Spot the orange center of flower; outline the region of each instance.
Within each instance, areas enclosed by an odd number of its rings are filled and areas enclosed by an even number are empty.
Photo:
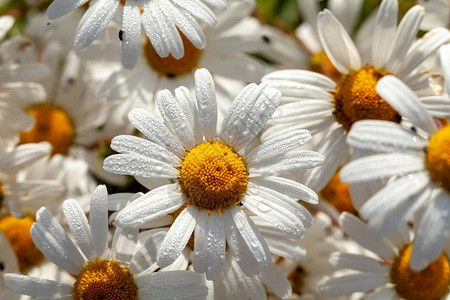
[[[168,57],[163,58],[158,55],[148,38],[145,44],[145,56],[149,65],[157,72],[165,76],[172,77],[183,75],[190,72],[194,70],[198,67],[198,62],[200,58],[202,51],[194,46],[184,35],[180,30],[179,32],[182,39],[184,50],[184,56],[178,60],[171,55],[170,53]]]
[[[32,217],[27,216],[23,218],[18,219],[10,215],[6,215],[0,219],[0,230],[2,231],[9,242],[17,257],[20,269],[22,272],[39,263],[45,257],[35,245],[31,238],[30,231],[31,227],[35,221]]]
[[[446,126],[440,129],[431,137],[427,150],[426,161],[426,165],[429,171],[431,177],[434,182],[443,187],[446,191],[450,193],[450,135],[450,125],[446,125]]]
[[[179,181],[192,204],[211,210],[225,208],[238,203],[240,197],[245,191],[248,179],[248,173],[244,162],[241,156],[233,151],[230,147],[216,141],[212,143],[205,142],[188,152],[181,166]]]
[[[80,273],[76,278],[76,282],[74,283],[72,295],[77,300],[110,300],[125,299],[133,300],[138,299],[138,288],[134,280],[134,276],[130,273],[128,269],[122,267],[118,262],[98,259],[94,262],[90,262],[83,267]]]
[[[46,141],[50,143],[53,147],[52,155],[57,154],[67,154],[68,150],[74,139],[75,131],[74,126],[70,118],[65,111],[52,105],[46,104],[38,104],[27,109],[27,113],[35,118],[35,126],[29,131],[20,133],[20,144],[31,143],[36,143]]]
[[[340,212],[348,212],[356,215],[357,212],[353,205],[350,195],[349,188],[349,184],[341,182],[339,178],[339,170],[333,176],[328,183],[320,192],[320,196],[330,203],[332,205]]]
[[[395,260],[390,272],[391,281],[394,285],[397,293],[400,297],[409,300],[435,300],[440,299],[447,294],[450,284],[450,265],[448,257],[444,254],[441,254],[438,259],[431,263],[423,270],[419,272],[412,271],[409,266],[410,259],[412,248],[411,244],[403,248],[399,253]]]
[[[332,79],[336,81],[337,81],[342,77],[341,73],[337,70],[326,54],[325,51],[321,51],[312,55],[310,61],[310,70],[316,72],[323,74]]]
[[[335,94],[335,109],[334,113],[339,123],[348,131],[353,123],[360,120],[369,119],[383,120],[396,122],[400,122],[400,115],[384,100],[379,96],[376,90],[376,85],[379,79],[388,74],[381,70],[376,70],[372,67],[367,66],[357,71],[352,71],[344,77],[341,83],[337,86]]]
[[[1,180],[0,183],[0,208],[2,207],[3,201],[4,200],[3,187]]]

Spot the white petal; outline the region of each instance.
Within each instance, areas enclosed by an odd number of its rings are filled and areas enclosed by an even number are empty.
[[[341,268],[347,269],[352,269],[365,272],[378,273],[382,274],[390,272],[390,267],[386,264],[381,261],[364,255],[338,252],[335,252],[330,255],[329,262],[334,266]]]
[[[318,29],[321,42],[328,57],[339,72],[346,74],[351,70],[357,70],[361,68],[361,59],[357,49],[345,29],[336,18],[329,10],[326,9],[318,14]],[[335,45],[341,45],[338,47]]]
[[[111,248],[111,256],[113,260],[117,260],[124,266],[128,266],[132,260],[136,249],[138,238],[139,229],[135,228],[128,228],[116,227],[116,230],[115,230]]]
[[[116,222],[119,226],[128,227],[140,227],[144,223],[156,219],[174,211],[181,207],[188,199],[181,193],[179,185],[177,184],[165,185],[151,191],[129,204],[121,211],[119,213],[116,218]]]
[[[35,244],[47,258],[53,262],[54,264],[72,274],[78,274],[81,268],[86,263],[80,252],[70,239],[61,226],[46,208],[41,208],[36,215],[36,223],[34,223],[30,231],[31,236]]]
[[[194,242],[195,248],[194,248],[192,261],[194,270],[199,273],[204,273],[206,270],[207,248],[208,246],[206,237],[207,237],[209,230],[209,217],[206,209],[200,209],[198,213],[197,222],[195,229],[194,236]]]
[[[269,81],[275,86],[273,87],[279,88],[277,83],[283,83],[288,84],[291,82],[296,83],[296,89],[301,89],[301,84],[314,86],[326,91],[334,91],[336,87],[336,83],[328,77],[318,73],[310,71],[293,69],[294,70],[281,70],[269,73],[262,78],[262,81]],[[283,96],[286,96],[282,89],[279,89],[283,92]]]
[[[302,205],[292,205],[286,201],[279,200],[276,196],[283,196],[282,194],[275,192],[270,194],[263,190],[256,188],[252,189],[248,189],[247,194],[242,200],[242,202],[250,211],[271,223],[290,237],[298,239],[302,237],[307,226],[309,222],[304,222],[303,217],[309,217],[305,214],[301,216],[299,211],[295,211],[297,207]]]
[[[129,113],[128,117],[131,123],[150,140],[155,143],[165,148],[179,157],[184,157],[185,151],[181,143],[170,131],[163,123],[155,118],[149,111],[142,109],[134,109]]]
[[[328,3],[328,7],[342,24],[348,33],[352,33],[360,15],[363,7],[364,1],[362,0],[332,0]]]
[[[429,143],[417,136],[415,132],[392,122],[376,120],[364,120],[355,123],[351,129],[347,136],[347,143],[351,146],[359,149],[363,149],[386,152],[410,152],[423,150]]]
[[[247,276],[253,276],[259,274],[259,266],[258,262],[253,255],[242,236],[236,227],[233,220],[231,218],[223,217],[222,219],[224,223],[227,242],[228,247],[239,266],[242,271]],[[223,271],[226,272],[226,270]]]
[[[48,297],[53,299],[61,297],[65,295],[71,294],[73,287],[67,284],[51,280],[41,278],[25,276],[22,275],[9,273],[4,275],[4,280],[5,286],[14,291],[20,294],[33,296],[40,297]]]
[[[278,172],[283,172],[296,170],[304,168],[311,168],[322,165],[324,161],[324,156],[318,152],[306,150],[297,150],[288,152],[277,160],[273,161],[266,161],[249,166],[248,170],[250,174],[250,177],[256,176],[267,175],[271,175]]]
[[[318,286],[319,292],[324,295],[334,297],[352,293],[357,292],[366,292],[376,288],[385,284],[389,281],[387,276],[383,275],[376,274],[370,273],[355,273],[357,274],[346,275],[338,277],[330,278],[326,280],[320,282]]]
[[[417,234],[413,246],[413,250],[411,255],[410,266],[413,270],[420,271],[424,269],[427,265],[437,259],[442,252],[444,248],[448,244],[450,237],[450,204],[450,194],[442,189],[431,204],[427,208],[419,224]]]
[[[52,148],[50,144],[46,142],[39,143],[33,143],[20,145],[16,147],[14,151],[3,153],[0,159],[0,168],[5,171],[11,174],[15,172],[33,162],[36,161],[46,155],[50,154]]]
[[[280,177],[272,176],[267,177],[256,177],[251,179],[251,182],[264,187],[274,190],[291,198],[295,200],[301,200],[308,203],[313,204],[318,204],[318,197],[316,193],[312,190],[306,186],[298,182],[288,179]]]
[[[374,67],[378,69],[382,69],[389,58],[393,49],[394,45],[397,23],[398,8],[398,4],[396,0],[384,0],[381,4],[377,14],[372,41],[372,63]]]
[[[1,16],[0,21],[0,39],[2,39],[15,23],[15,18],[11,16],[7,15],[3,15],[5,16]]]
[[[223,210],[222,213],[223,218],[232,219],[236,227],[241,234],[247,245],[255,258],[261,265],[266,266],[271,262],[270,250],[269,249],[261,234],[258,230],[255,225],[245,214],[240,208],[234,206],[231,207]]]
[[[339,174],[341,181],[350,183],[359,182],[370,181],[397,175],[399,176],[420,171],[425,168],[425,161],[423,156],[399,153],[391,153],[387,154],[382,154],[369,156],[352,161],[343,167]]]
[[[376,89],[379,95],[393,107],[401,115],[411,120],[417,126],[431,134],[435,132],[435,126],[431,116],[420,102],[414,92],[399,79],[393,76],[385,76],[378,81]]]
[[[393,47],[391,55],[388,62],[386,63],[385,70],[390,71],[396,74],[397,68],[400,64],[402,60],[411,46],[416,37],[419,27],[425,13],[424,7],[417,5],[412,8],[408,10],[404,17],[402,19],[397,30]]]
[[[304,260],[306,257],[306,250],[302,247],[295,241],[287,238],[282,235],[280,231],[275,231],[273,228],[269,233],[265,232],[257,223],[257,225],[264,238],[268,244],[270,250],[273,254],[299,262]],[[276,232],[276,234],[272,234],[272,232]]]
[[[442,46],[439,51],[441,60],[442,70],[446,83],[445,82],[446,86],[447,94],[449,94],[450,96],[450,45],[449,44]]]
[[[157,101],[159,110],[164,120],[167,127],[172,128],[173,132],[179,139],[183,145],[185,149],[191,149],[195,147],[195,143],[194,136],[192,129],[185,115],[185,112],[182,111],[180,106],[172,95],[168,90],[163,90],[157,93]]]
[[[266,285],[279,297],[284,298],[292,294],[292,290],[291,285],[282,272],[272,262],[266,267],[261,268],[261,278]]]
[[[147,177],[170,178],[177,178],[179,175],[179,171],[172,166],[158,160],[144,156],[133,154],[114,154],[106,158],[103,163],[103,167],[106,171],[117,174],[137,176]]]
[[[250,143],[261,130],[272,115],[279,103],[282,94],[277,90],[273,88],[267,83],[262,83],[259,85],[251,84],[245,87],[236,97],[232,103],[222,124],[220,135],[221,140],[234,148],[234,150],[238,151]]]
[[[118,152],[127,154],[130,153],[147,156],[147,157],[158,160],[171,165],[175,167],[181,166],[181,160],[177,156],[170,152],[166,148],[142,138],[134,136],[128,135],[120,135],[113,138],[110,145],[112,149]]]
[[[311,134],[306,130],[294,130],[281,135],[279,137],[271,139],[259,145],[249,153],[244,156],[245,161],[248,163],[253,163],[267,160],[272,159],[277,156],[283,154],[288,151],[298,148],[311,139]]]
[[[63,202],[63,209],[67,224],[69,227],[76,242],[82,251],[85,256],[90,260],[95,260],[95,254],[91,234],[86,215],[85,214],[77,202],[73,199],[69,199]]]
[[[89,1],[87,0],[80,0],[76,1],[66,0],[56,0],[51,3],[47,9],[46,13],[49,18],[52,19],[56,19],[72,11]]]
[[[197,206],[191,205],[183,210],[172,225],[166,235],[157,255],[157,261],[159,266],[163,267],[167,266],[173,262],[181,253],[185,247],[190,237],[194,230],[196,224],[197,212]]]
[[[206,269],[206,278],[209,280],[215,280],[220,274],[222,270],[222,267],[225,256],[225,233],[224,228],[221,217],[217,211],[212,211],[209,218],[209,222],[207,240],[207,246]]]
[[[449,118],[450,116],[450,99],[448,95],[442,95],[440,96],[436,96],[422,97],[421,96],[420,101],[433,117],[438,118]]]
[[[215,26],[216,22],[216,18],[213,12],[204,4],[201,1],[197,0],[192,0],[188,1],[184,0],[171,0],[174,4],[185,10],[197,18],[211,26]]]
[[[206,140],[209,141],[213,141],[215,137],[216,130],[217,116],[217,102],[214,81],[211,75],[208,70],[204,69],[200,69],[195,72],[195,91],[197,103],[199,118],[202,130]]]
[[[448,42],[450,38],[450,33],[448,29],[444,28],[434,28],[426,34],[413,45],[408,52],[405,58],[403,59],[401,67],[397,74],[397,76],[401,77],[405,76],[411,72],[427,58],[437,50],[441,46]]]
[[[366,224],[353,215],[345,212],[340,215],[339,220],[341,227],[345,233],[363,247],[377,254],[381,257],[387,259],[391,259],[395,257],[395,252],[386,241],[387,240],[377,238],[370,233]]]
[[[90,216],[89,214],[90,222],[91,234],[95,251],[99,258],[106,258],[106,253],[108,246],[108,210],[107,205],[108,196],[106,186],[100,184],[95,190],[92,195],[90,205]]]
[[[119,4],[119,0],[97,0],[91,4],[81,20],[76,30],[75,35],[74,43],[75,47],[79,48],[83,48],[87,46],[92,43],[92,42],[103,29],[105,29],[113,17],[116,11]]]
[[[136,65],[138,58],[141,46],[141,14],[139,9],[139,5],[137,1],[125,1],[123,13],[122,30],[123,33],[122,38],[122,63],[125,68],[130,69]]]

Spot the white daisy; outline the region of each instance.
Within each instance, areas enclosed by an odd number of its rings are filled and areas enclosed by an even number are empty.
[[[349,150],[345,142],[346,133],[354,122],[365,119],[379,119],[399,122],[402,118],[375,90],[376,82],[385,75],[394,74],[416,91],[428,88],[428,77],[415,69],[422,61],[450,39],[450,32],[444,28],[436,28],[417,41],[415,39],[424,11],[422,7],[417,5],[410,9],[397,27],[397,0],[384,0],[378,12],[372,40],[372,59],[363,64],[357,49],[345,29],[329,10],[320,13],[318,19],[318,31],[324,50],[337,69],[344,74],[339,84],[334,83],[330,78],[313,72],[301,70],[291,70],[277,71],[265,76],[263,80],[271,83],[283,93],[282,104],[274,115],[272,122],[273,126],[266,131],[262,138],[269,138],[282,132],[299,128],[306,128],[314,134],[322,132],[323,138],[315,148],[327,157],[327,163],[323,167],[306,171],[297,179],[316,190],[321,190],[342,162],[346,160],[349,154]],[[434,114],[445,99],[436,99]]]
[[[358,271],[344,276],[334,276],[319,283],[319,291],[324,295],[336,297],[357,292],[364,292],[364,299],[400,299],[415,300],[450,299],[450,270],[449,253],[441,250],[434,261],[426,265],[424,270],[420,272],[412,270],[409,265],[412,245],[408,231],[405,227],[398,231],[389,238],[377,238],[371,233],[366,224],[351,214],[343,213],[340,217],[340,224],[344,232],[363,247],[372,252],[366,255],[336,252],[329,257],[330,263],[338,267]]]
[[[111,75],[98,89],[98,94],[110,100],[123,100],[124,120],[132,108],[145,108],[151,111],[157,111],[156,102],[156,92],[166,89],[173,90],[179,86],[185,86],[193,91],[194,85],[194,71],[201,67],[205,67],[213,74],[218,94],[223,95],[224,101],[219,102],[219,112],[224,113],[228,107],[230,102],[246,83],[259,81],[266,71],[265,65],[259,60],[247,54],[269,47],[263,39],[263,35],[257,22],[249,17],[255,6],[254,1],[248,0],[231,3],[227,10],[218,15],[218,25],[214,28],[205,29],[206,47],[201,50],[197,48],[183,36],[185,55],[180,60],[171,55],[161,59],[147,38],[139,57],[137,67],[132,70],[121,69]],[[109,42],[92,44],[92,49],[87,48],[81,55],[85,58],[108,57],[117,50],[118,44]]]
[[[130,122],[150,140],[129,136],[120,136],[113,139],[111,147],[122,154],[113,155],[105,159],[104,168],[111,172],[136,176],[146,186],[155,178],[170,179],[173,183],[158,187],[128,205],[117,216],[116,221],[119,226],[132,227],[144,227],[148,223],[183,207],[166,236],[158,254],[158,264],[163,267],[169,265],[179,256],[193,233],[195,237],[194,271],[205,272],[208,280],[214,279],[220,274],[225,256],[226,241],[232,254],[241,267],[245,266],[248,274],[257,274],[260,265],[267,266],[271,261],[269,248],[255,225],[237,204],[242,204],[252,212],[264,218],[291,238],[301,238],[306,227],[310,226],[312,218],[308,211],[298,203],[297,198],[312,203],[317,203],[317,195],[304,185],[273,175],[317,166],[323,164],[323,156],[316,152],[296,149],[311,138],[309,132],[304,130],[293,131],[250,149],[250,145],[275,110],[281,96],[278,90],[265,83],[260,85],[250,84],[235,98],[223,122],[220,134],[216,137],[217,107],[214,83],[210,74],[206,69],[200,69],[195,73],[197,106],[193,102],[187,89],[183,86],[175,90],[176,100],[167,89],[159,93],[157,97],[164,124],[144,109],[134,109],[129,115]],[[253,257],[249,261],[242,257]]]
[[[90,226],[85,215],[76,201],[69,199],[64,202],[64,213],[76,245],[53,216],[46,208],[41,208],[36,215],[36,222],[30,231],[34,242],[48,258],[56,265],[74,276],[72,284],[14,274],[4,274],[4,283],[10,289],[18,293],[37,297],[75,299],[147,299],[151,298],[164,299],[200,299],[206,296],[208,290],[203,284],[202,276],[189,271],[153,272],[158,268],[148,250],[155,241],[149,239],[143,244],[138,244],[138,230],[117,228],[115,231],[111,249],[108,249],[108,231],[107,192],[105,186],[99,186],[92,195],[90,214]]]
[[[224,0],[160,0],[144,1],[94,0],[89,3],[89,7],[79,23],[75,33],[74,45],[78,48],[83,48],[91,44],[100,32],[105,29],[115,15],[118,8],[122,16],[122,28],[120,34],[120,38],[122,42],[122,61],[125,67],[132,68],[136,63],[140,50],[141,43],[142,27],[158,55],[166,58],[170,53],[179,60],[184,54],[184,48],[180,32],[197,48],[202,49],[205,45],[205,38],[202,30],[195,18],[199,19],[211,26],[216,25],[216,18],[213,12],[205,3],[212,6],[222,8],[226,5]],[[90,0],[82,0],[75,2],[68,0],[54,0],[47,9],[47,16],[51,19],[56,19],[87,3]]]
[[[417,233],[414,244],[411,260],[411,268],[415,270],[421,270],[432,261],[436,259],[450,240],[450,162],[447,150],[450,146],[450,126],[448,125],[438,130],[430,114],[420,102],[415,94],[397,78],[390,76],[382,79],[377,86],[377,90],[384,99],[412,123],[413,128],[406,128],[397,124],[380,121],[362,121],[356,124],[349,134],[347,140],[351,146],[362,149],[367,149],[385,153],[366,157],[351,162],[342,169],[340,176],[343,181],[355,183],[393,177],[387,186],[374,195],[364,203],[360,210],[361,216],[369,221],[369,226],[378,234],[383,236],[389,233],[401,223],[411,218],[416,225]],[[450,104],[446,107],[442,105],[442,110],[450,111]],[[433,101],[433,97],[429,97],[428,101]],[[450,103],[450,99],[447,95],[447,102]],[[417,212],[421,214],[413,215]]]
[[[19,272],[19,266],[14,252],[5,236],[0,231],[0,300],[14,300],[19,299],[19,295],[16,294],[5,288],[3,281],[3,275],[6,273]]]
[[[29,39],[21,36],[17,36],[3,42],[0,46],[0,138],[5,139],[15,138],[19,131],[24,130],[28,130],[33,126],[34,122],[33,118],[23,112],[21,109],[27,106],[44,101],[45,96],[45,91],[42,86],[32,81],[36,81],[49,75],[49,70],[45,65],[36,63],[28,64],[27,63],[19,64],[16,61],[31,44]],[[14,18],[10,16],[0,16],[0,39],[3,39],[14,23]]]
[[[439,51],[443,75],[444,77],[445,91],[449,96],[450,94],[450,44],[445,44],[447,45],[442,46]]]

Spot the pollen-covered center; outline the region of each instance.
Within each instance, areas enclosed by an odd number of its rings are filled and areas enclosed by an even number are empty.
[[[350,194],[349,189],[349,184],[341,182],[339,178],[339,170],[333,176],[328,183],[320,192],[320,196],[330,203],[332,205],[340,212],[348,212],[356,215],[357,212],[353,205]]]
[[[3,190],[3,186],[1,180],[0,183],[0,210],[3,204],[4,197]]]
[[[133,276],[128,269],[122,267],[118,262],[98,259],[94,262],[90,262],[83,267],[80,273],[76,278],[76,282],[74,283],[72,295],[77,300],[108,300],[127,299],[131,300],[138,299],[138,289]]]
[[[182,164],[180,175],[178,179],[189,199],[190,203],[211,210],[225,208],[238,203],[240,197],[245,191],[248,179],[248,173],[244,162],[241,156],[233,151],[231,148],[219,142],[216,141],[212,143],[205,142],[188,152]]]
[[[376,90],[376,85],[379,79],[388,74],[381,70],[375,70],[373,67],[367,66],[357,71],[352,71],[344,77],[342,81],[337,86],[334,98],[335,100],[335,109],[334,113],[339,123],[343,126],[345,130],[349,131],[353,123],[360,120],[371,119],[399,122],[400,116],[386,101],[379,96]]]
[[[391,281],[394,285],[397,294],[402,298],[409,300],[436,300],[441,298],[448,293],[450,282],[450,265],[448,257],[444,254],[441,254],[438,259],[431,263],[423,270],[419,272],[416,272],[410,269],[409,265],[412,248],[411,244],[403,248],[399,253],[395,260],[390,272]]]
[[[52,155],[57,154],[67,154],[68,150],[74,139],[75,129],[72,121],[65,111],[59,108],[49,104],[36,104],[25,111],[35,119],[35,126],[29,131],[20,133],[20,144],[31,143],[36,143],[46,141],[52,145],[53,149]]]
[[[426,165],[429,171],[431,177],[434,182],[443,187],[446,191],[450,193],[450,151],[449,153],[450,145],[450,125],[447,125],[438,131],[431,137],[427,150],[426,161]]]
[[[148,38],[147,39],[145,45],[145,56],[149,65],[156,71],[161,74],[169,77],[173,77],[182,75],[190,72],[194,70],[198,67],[198,62],[200,58],[202,51],[194,46],[180,30],[179,32],[183,43],[184,51],[184,56],[178,60],[171,55],[170,53],[168,57],[163,58],[158,55]]]
[[[30,231],[31,227],[35,221],[32,217],[27,216],[20,219],[14,217],[10,215],[5,215],[0,220],[0,229],[8,240],[17,257],[19,265],[21,271],[24,271],[40,262],[45,257],[35,245],[31,238]]]

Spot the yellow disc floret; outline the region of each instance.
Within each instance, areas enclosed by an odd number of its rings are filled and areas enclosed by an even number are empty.
[[[391,121],[396,122],[400,122],[400,115],[383,99],[379,96],[376,90],[376,85],[379,79],[388,74],[381,70],[376,70],[371,67],[367,66],[357,71],[352,71],[344,77],[341,83],[337,86],[335,94],[335,109],[334,113],[339,123],[348,131],[353,123],[360,120],[371,119]]]
[[[122,267],[118,262],[98,259],[94,262],[90,262],[83,267],[80,273],[76,278],[76,282],[74,283],[72,295],[77,300],[133,300],[138,299],[138,289],[133,276],[128,269]]]
[[[419,272],[411,270],[409,266],[412,248],[411,244],[403,248],[399,253],[395,260],[390,273],[391,280],[398,295],[407,300],[436,300],[440,299],[447,294],[450,284],[450,265],[448,257],[444,254],[441,254],[438,259],[431,263],[423,270]]]
[[[6,215],[0,219],[0,230],[2,231],[9,242],[17,257],[20,269],[22,272],[42,261],[44,257],[40,250],[35,245],[31,238],[30,231],[31,227],[35,221],[32,217],[27,216],[20,219],[14,217],[10,215]]]
[[[180,175],[178,179],[189,198],[190,203],[211,210],[225,208],[238,203],[240,197],[245,191],[248,179],[248,173],[244,162],[241,156],[233,151],[230,147],[216,141],[212,143],[205,142],[188,152],[182,164]]]
[[[198,67],[198,62],[200,58],[202,51],[198,49],[186,38],[182,32],[179,32],[182,39],[184,50],[184,56],[178,60],[171,55],[170,53],[168,57],[163,58],[159,56],[153,47],[148,38],[145,45],[145,56],[149,65],[157,72],[165,76],[172,77],[179,76],[190,72],[194,70]]]
[[[31,143],[36,143],[46,141],[52,145],[53,149],[52,155],[55,154],[67,154],[68,150],[74,139],[75,130],[72,121],[65,111],[52,105],[46,104],[38,104],[27,109],[27,113],[35,118],[35,126],[29,131],[20,133],[20,144]]]
[[[349,189],[349,184],[341,182],[339,178],[339,172],[336,172],[325,187],[320,191],[320,196],[326,200],[332,205],[340,212],[348,212],[357,215],[357,212],[353,205],[350,194]]]
[[[426,165],[429,171],[431,177],[434,182],[443,187],[446,191],[450,193],[450,125],[447,125],[438,131],[431,137],[427,150],[426,161]]]
[[[2,207],[3,203],[4,196],[3,191],[3,186],[1,180],[0,182],[0,208]]]

